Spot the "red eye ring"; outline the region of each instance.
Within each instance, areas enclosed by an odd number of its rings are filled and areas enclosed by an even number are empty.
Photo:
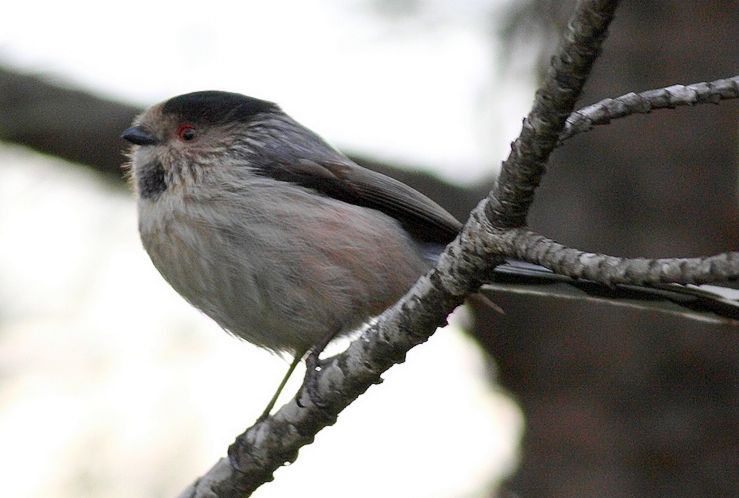
[[[196,136],[196,131],[194,126],[190,124],[181,124],[177,129],[176,133],[179,138],[184,141],[192,141]]]

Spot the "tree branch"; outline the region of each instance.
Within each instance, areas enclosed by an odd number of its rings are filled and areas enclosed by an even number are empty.
[[[534,106],[524,121],[521,133],[512,145],[510,155],[503,164],[496,188],[489,195],[486,213],[496,227],[517,227],[525,225],[527,214],[537,188],[545,171],[545,165],[552,151],[556,146],[567,119],[571,113],[606,37],[608,27],[614,15],[619,0],[587,0],[578,3],[558,52],[554,57],[541,88],[537,91]]]
[[[729,78],[721,79],[710,82],[695,83],[687,86],[679,85],[645,91],[637,94],[632,92],[615,98],[608,98],[574,112],[568,118],[564,129],[559,138],[559,144],[578,134],[589,131],[595,126],[609,124],[612,120],[622,118],[639,113],[644,114],[659,109],[672,109],[678,106],[712,103],[716,104],[722,100],[739,98],[739,75]]]

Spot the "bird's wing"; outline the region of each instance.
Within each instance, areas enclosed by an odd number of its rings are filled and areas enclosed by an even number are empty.
[[[461,223],[439,205],[421,193],[399,181],[377,172],[359,166],[350,161],[332,160],[317,161],[304,159],[299,159],[288,162],[276,161],[260,168],[260,174],[266,175],[278,180],[290,182],[319,192],[325,195],[350,203],[378,210],[398,220],[405,229],[422,242],[445,244],[451,242],[461,228]]]
[[[312,189],[322,194],[350,203],[378,210],[398,220],[416,239],[433,244],[444,245],[451,242],[462,226],[452,215],[423,194],[392,178],[357,165],[347,159],[338,157],[319,160],[300,159],[293,157],[288,160],[274,160],[262,165],[257,173]],[[609,287],[590,281],[558,275],[541,266],[514,261],[495,268],[494,279],[483,288],[484,293],[501,292],[595,301],[636,308],[654,310],[706,321],[729,322],[739,326],[739,291],[729,288],[710,286],[686,286],[674,284],[654,286],[620,285]]]
[[[739,289],[709,285],[696,286],[692,285],[662,284],[655,286],[619,285],[608,287],[588,280],[574,279],[556,274],[541,266],[515,261],[496,267],[493,280],[487,283],[480,291],[491,298],[497,293],[536,295],[554,298],[584,300],[672,314],[703,321],[725,323],[739,326]]]

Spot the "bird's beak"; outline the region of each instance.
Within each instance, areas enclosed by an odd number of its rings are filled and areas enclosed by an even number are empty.
[[[140,126],[135,126],[127,129],[122,133],[120,137],[134,144],[143,146],[144,145],[154,145],[158,143],[157,138],[148,130]]]

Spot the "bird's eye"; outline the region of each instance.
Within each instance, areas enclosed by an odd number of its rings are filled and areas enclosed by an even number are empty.
[[[190,124],[183,124],[178,127],[177,131],[177,135],[181,140],[186,141],[192,141],[196,136],[196,131],[194,126]]]

